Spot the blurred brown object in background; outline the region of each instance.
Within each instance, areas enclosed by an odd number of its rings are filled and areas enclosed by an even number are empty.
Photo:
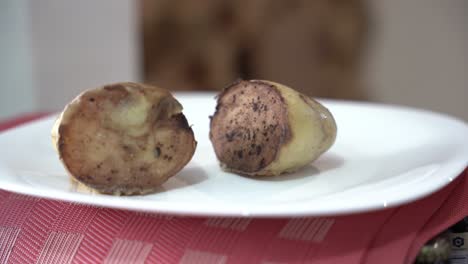
[[[283,83],[314,97],[365,99],[366,97],[360,84],[359,71],[362,52],[366,41],[367,25],[365,2],[360,0],[291,0],[287,1],[245,0],[236,1],[220,0],[141,0],[142,17],[144,64],[145,81],[175,90],[218,90],[238,78],[249,79],[267,79]]]

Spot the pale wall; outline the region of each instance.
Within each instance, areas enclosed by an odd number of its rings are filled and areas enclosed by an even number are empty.
[[[76,0],[0,0],[0,118],[36,110],[59,110],[77,94],[84,89],[112,82],[123,81],[140,81],[140,62],[136,1],[126,0]]]
[[[29,112],[36,108],[36,95],[33,87],[29,28],[30,24],[28,18],[28,0],[7,0],[5,1],[0,1],[0,119],[14,115],[20,112]]]
[[[375,26],[372,31],[376,32],[375,39],[371,42],[370,59],[368,74],[370,81],[369,91],[373,100],[419,107],[449,113],[468,121],[468,0],[452,0],[448,1],[434,0],[371,0]]]

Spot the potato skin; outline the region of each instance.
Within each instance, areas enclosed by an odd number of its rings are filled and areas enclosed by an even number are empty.
[[[86,186],[102,193],[121,195],[143,194],[153,192],[164,182],[179,171],[189,162],[193,155],[196,147],[196,143],[193,132],[182,112],[182,105],[166,90],[148,85],[133,83],[117,83],[85,91],[68,104],[58,118],[52,130],[52,138],[57,151],[62,162],[73,179]]]
[[[316,101],[286,86],[269,81],[259,80],[252,80],[248,81],[238,81],[230,85],[219,94],[216,109],[210,123],[210,139],[222,169],[249,176],[272,176],[297,170],[310,163],[331,147],[336,137],[336,124],[330,112]]]

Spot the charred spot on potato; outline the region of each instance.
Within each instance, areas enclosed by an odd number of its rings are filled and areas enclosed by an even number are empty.
[[[121,84],[117,83],[118,84],[112,84],[104,86],[104,90],[109,91],[113,91],[122,92],[120,91],[125,90],[125,86]]]
[[[175,128],[179,128],[180,129],[185,130],[193,134],[193,132],[186,118],[183,114],[176,114],[178,115],[174,115],[171,119],[173,121],[172,124]]]
[[[290,136],[287,112],[287,107],[279,91],[273,86],[267,83],[260,81],[239,81],[226,88],[218,97],[216,111],[210,123],[210,138],[213,144],[215,152],[219,160],[231,169],[248,173],[253,173],[264,168],[274,161],[280,148],[281,144],[287,142]]]
[[[154,154],[155,158],[159,158],[161,154],[161,150],[160,147],[156,147],[154,150]]]

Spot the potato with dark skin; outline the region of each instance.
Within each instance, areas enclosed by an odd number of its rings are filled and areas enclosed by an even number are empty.
[[[52,136],[56,149],[63,164],[73,179],[98,192],[117,195],[129,195],[150,193],[156,191],[159,186],[182,169],[192,159],[196,146],[193,132],[182,112],[182,106],[167,90],[147,85],[135,83],[116,83],[84,92],[67,105],[56,122],[52,131]]]
[[[337,128],[333,117],[329,111],[318,102],[286,86],[269,81],[257,80],[237,81],[226,88],[218,96],[215,114],[211,117],[210,128],[210,138],[216,154],[222,168],[239,174],[251,176],[272,176],[297,170],[305,166],[317,158],[331,147],[335,141]]]

